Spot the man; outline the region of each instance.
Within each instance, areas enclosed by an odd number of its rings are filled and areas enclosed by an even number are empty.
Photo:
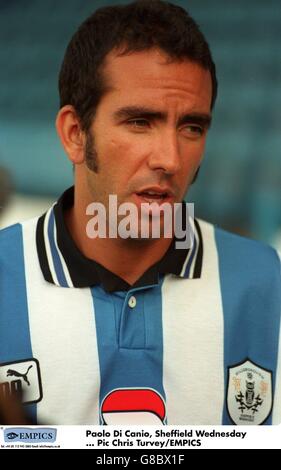
[[[53,207],[40,218],[4,230],[0,236],[1,295],[0,300],[1,328],[0,348],[2,389],[7,393],[22,392],[25,406],[35,422],[65,424],[271,424],[281,422],[281,374],[278,353],[280,325],[280,263],[273,249],[222,231],[205,222],[196,220],[193,226],[194,243],[189,248],[177,249],[177,237],[165,236],[165,219],[162,213],[156,217],[155,207],[172,207],[172,215],[180,213],[175,209],[198,174],[217,91],[216,71],[208,45],[193,19],[181,8],[165,2],[141,0],[126,6],[108,7],[99,10],[82,24],[67,48],[59,79],[61,107],[57,117],[57,129],[64,148],[75,169],[74,189],[67,190]],[[125,229],[115,232],[124,222],[126,211],[119,211],[114,222],[110,215],[112,207],[111,196],[116,196],[118,210],[124,204],[135,208],[131,222],[133,235],[128,235]],[[107,232],[93,234],[93,216],[101,208],[97,221]],[[160,225],[158,238],[151,235],[157,219]],[[168,226],[175,232],[178,218]],[[142,223],[150,234],[143,237]],[[184,223],[189,227],[189,216]]]

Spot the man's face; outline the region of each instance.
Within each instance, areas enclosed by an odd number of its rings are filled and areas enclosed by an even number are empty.
[[[164,54],[156,49],[123,56],[110,53],[105,63],[104,74],[112,88],[103,96],[98,106],[95,118],[89,131],[98,165],[98,172],[93,171],[93,165],[86,168],[89,189],[94,201],[103,203],[107,207],[110,193],[118,196],[118,205],[125,202],[133,202],[139,207],[142,202],[172,203],[180,202],[192,181],[202,159],[208,126],[210,121],[210,109],[212,93],[211,73],[194,63],[187,61],[169,63]]]

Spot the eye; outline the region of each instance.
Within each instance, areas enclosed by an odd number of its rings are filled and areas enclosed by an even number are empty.
[[[182,130],[185,134],[187,137],[196,139],[197,138],[202,137],[205,132],[205,128],[200,126],[196,124],[188,124],[182,128]]]
[[[148,121],[145,119],[137,118],[139,119],[132,119],[128,121],[127,120],[127,124],[131,127],[135,129],[143,129],[147,127],[149,127],[149,121]]]

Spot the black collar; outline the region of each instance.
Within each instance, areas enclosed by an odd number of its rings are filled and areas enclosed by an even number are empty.
[[[194,220],[194,245],[189,249],[175,249],[176,238],[172,242],[170,247],[161,260],[149,268],[136,282],[132,287],[125,281],[95,261],[87,258],[80,252],[72,239],[64,220],[64,212],[72,206],[74,201],[74,188],[70,187],[60,198],[57,203],[38,219],[36,238],[38,255],[41,268],[45,280],[62,287],[91,287],[100,283],[106,291],[128,290],[134,287],[142,287],[158,283],[160,274],[173,274],[182,278],[201,278],[203,248],[201,232],[198,222]]]

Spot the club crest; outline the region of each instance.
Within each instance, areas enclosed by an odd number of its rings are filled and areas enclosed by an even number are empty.
[[[227,404],[227,409],[230,417],[234,424],[239,425],[259,425],[264,423],[270,414],[272,409],[272,372],[261,367],[247,359],[242,363],[228,368]]]

